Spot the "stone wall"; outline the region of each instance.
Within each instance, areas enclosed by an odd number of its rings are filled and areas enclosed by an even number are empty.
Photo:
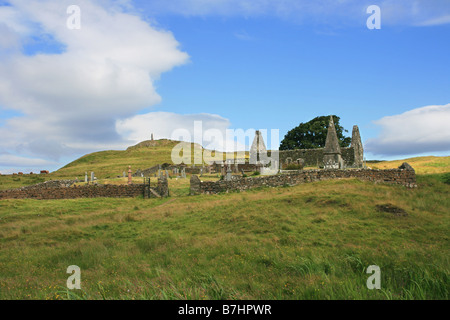
[[[41,200],[50,199],[64,199],[85,198],[108,197],[137,197],[143,195],[144,189],[144,184],[120,185],[89,185],[66,187],[56,187],[36,186],[33,188],[28,187],[24,188],[0,191],[0,199],[37,199]]]
[[[22,187],[22,189],[37,189],[52,188],[69,187],[76,183],[82,182],[78,180],[50,180],[44,182],[28,186]]]
[[[297,159],[302,158],[305,162],[305,166],[323,166],[324,152],[323,148],[317,149],[307,149],[285,150],[279,150],[279,159],[280,163],[284,168],[288,163],[288,158],[295,163]],[[341,148],[342,157],[346,166],[353,166],[355,162],[355,156],[353,146],[348,148]]]
[[[149,177],[157,173],[161,166],[159,165],[157,165],[150,168],[145,169],[143,170],[139,169],[131,176],[135,177],[139,177],[143,176],[145,177]]]
[[[227,181],[223,180],[214,182],[209,181],[203,182],[196,176],[191,177],[191,194],[214,194],[222,192],[227,192],[237,190],[241,191],[253,188],[266,186],[275,187],[287,185],[293,186],[302,183],[310,182],[333,179],[354,178],[376,182],[399,184],[408,187],[416,187],[416,178],[415,171],[410,167],[405,169],[397,168],[399,169],[381,170],[364,169],[344,170],[307,170],[294,173],[260,177],[256,177],[242,178],[237,180]]]

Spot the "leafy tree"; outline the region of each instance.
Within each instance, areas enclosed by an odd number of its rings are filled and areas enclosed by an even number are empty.
[[[285,136],[280,145],[280,150],[305,149],[323,148],[325,145],[329,121],[329,116],[319,116],[305,123],[301,123],[296,127],[290,130]],[[344,132],[349,132],[339,125],[340,117],[333,115],[334,122],[338,139],[341,147],[349,147],[352,138],[344,136]]]

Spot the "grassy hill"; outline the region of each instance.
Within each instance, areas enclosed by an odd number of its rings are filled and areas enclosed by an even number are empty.
[[[63,179],[79,179],[84,180],[85,172],[94,172],[96,177],[100,179],[107,179],[122,176],[123,172],[127,172],[130,165],[133,173],[140,169],[144,169],[152,167],[158,164],[168,163],[172,165],[171,153],[173,148],[180,143],[180,141],[162,139],[153,141],[144,141],[125,150],[117,150],[101,151],[85,155],[78,159],[66,165],[58,170],[47,175],[30,175],[18,176],[6,175],[0,176],[0,190],[11,189],[43,182],[48,180]],[[191,157],[191,162],[194,163],[195,154],[200,155],[206,150],[200,146],[192,143],[191,146],[193,153]],[[225,158],[228,154],[218,152],[217,157]],[[181,142],[185,147],[189,146],[189,143],[185,143]],[[216,152],[212,152],[212,156],[216,156]],[[208,161],[208,156],[204,158]]]
[[[145,169],[160,164],[167,163],[172,164],[171,154],[174,147],[180,143],[185,147],[191,147],[192,152],[191,163],[194,163],[194,158],[196,154],[200,159],[204,150],[200,145],[192,143],[191,144],[172,140],[162,139],[153,141],[144,141],[123,151],[102,151],[86,155],[66,165],[52,174],[55,177],[65,177],[84,176],[84,173],[94,171],[98,178],[110,178],[122,175],[123,171],[127,171],[130,164],[134,173],[137,169]],[[225,159],[226,153],[217,152],[217,156]],[[212,156],[216,156],[215,151]],[[208,156],[204,158],[208,161]]]
[[[130,147],[126,150],[122,151],[104,151],[92,153],[84,156],[70,163],[52,174],[56,177],[72,177],[72,180],[75,176],[84,177],[85,172],[94,172],[98,178],[111,178],[120,175],[122,175],[123,171],[128,171],[128,166],[131,166],[134,173],[138,168],[143,169],[151,167],[158,164],[168,163],[172,163],[171,156],[171,150],[180,142],[176,141],[162,139],[155,141],[145,141],[135,146]]]

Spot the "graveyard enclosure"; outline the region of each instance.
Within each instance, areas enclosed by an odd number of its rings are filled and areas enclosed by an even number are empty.
[[[222,192],[239,191],[265,186],[276,187],[289,185],[290,186],[296,185],[302,183],[333,179],[356,178],[362,180],[402,185],[411,188],[416,186],[416,178],[415,171],[406,163],[397,169],[382,170],[364,169],[342,170],[337,169],[325,170],[311,170],[299,171],[295,173],[284,174],[260,177],[253,178],[251,177],[247,178],[233,179],[230,181],[223,180],[215,182],[207,181],[203,182],[196,176],[192,176],[190,181],[191,189],[191,194],[198,194],[202,193],[209,194],[214,194]]]

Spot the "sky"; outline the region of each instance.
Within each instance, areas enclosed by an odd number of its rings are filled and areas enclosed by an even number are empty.
[[[423,155],[450,156],[450,0],[317,0],[188,0],[156,1],[106,0],[59,1],[0,0],[0,173],[53,171],[87,153],[105,150],[123,150],[154,135],[155,139],[170,138],[181,128],[192,135],[184,140],[194,139],[194,121],[201,121],[203,131],[214,130],[224,133],[227,129],[248,131],[279,129],[279,140],[267,138],[268,147],[274,149],[289,130],[318,116],[334,114],[341,118],[340,122],[350,137],[353,125],[358,125],[363,141],[366,159],[401,159]],[[226,142],[213,144],[205,134],[202,145],[227,150]],[[373,5],[379,7],[379,17],[373,10],[366,10]],[[237,145],[238,149],[247,148],[251,141]],[[379,28],[368,28],[379,20]]]

